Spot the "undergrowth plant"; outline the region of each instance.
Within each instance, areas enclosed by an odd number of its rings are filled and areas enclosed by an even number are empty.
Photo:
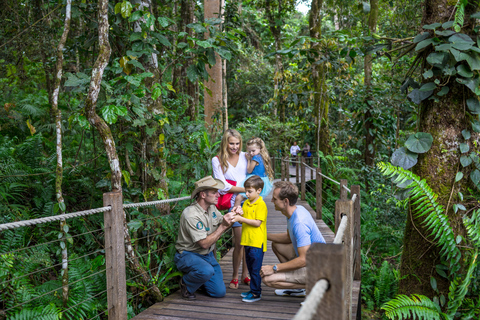
[[[443,207],[437,201],[437,196],[424,180],[407,170],[387,163],[379,163],[378,166],[383,175],[392,178],[394,183],[401,184],[409,190],[411,204],[416,208],[414,215],[418,217],[425,217],[424,223],[440,249],[441,258],[448,264],[448,272],[447,277],[450,281],[448,300],[440,298],[434,299],[421,295],[414,295],[410,296],[400,295],[388,302],[382,307],[389,319],[408,319],[412,318],[427,319],[456,319],[460,317],[464,319],[472,319],[480,315],[480,303],[478,285],[478,277],[479,271],[478,254],[480,247],[480,209],[473,210],[471,217],[465,216],[463,222],[467,231],[467,239],[464,239],[468,246],[462,255],[457,245],[462,241],[462,237],[455,237],[453,230],[450,225],[450,221]],[[434,281],[431,286],[436,286]],[[465,264],[460,263],[465,260]]]

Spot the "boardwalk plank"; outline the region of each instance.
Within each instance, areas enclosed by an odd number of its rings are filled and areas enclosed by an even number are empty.
[[[219,262],[222,268],[225,283],[227,287],[226,297],[218,299],[209,297],[197,292],[197,301],[184,301],[178,292],[172,294],[162,302],[156,304],[133,318],[133,320],[169,320],[192,319],[222,319],[237,320],[249,318],[254,318],[259,320],[292,319],[300,307],[300,303],[305,299],[296,297],[285,297],[275,296],[274,289],[262,285],[262,300],[254,303],[245,303],[241,301],[240,293],[248,291],[249,287],[240,282],[238,291],[228,288],[232,272],[232,249]],[[279,212],[275,211],[270,195],[264,199],[268,206],[267,231],[275,233],[286,232],[286,218]],[[327,242],[333,242],[334,235],[330,228],[321,220],[317,220],[317,224]],[[263,264],[274,264],[279,262],[271,249],[271,245],[269,241]],[[359,282],[355,281],[354,287],[352,313],[354,317],[356,312],[359,290]],[[297,203],[303,205],[315,218],[315,213],[304,200]],[[290,167],[290,180],[295,183],[295,168]]]

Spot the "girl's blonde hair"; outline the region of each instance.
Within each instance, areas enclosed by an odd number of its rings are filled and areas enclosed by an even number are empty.
[[[240,134],[237,130],[233,129],[227,129],[224,133],[221,141],[220,148],[218,155],[220,166],[222,170],[223,173],[225,174],[228,169],[228,161],[229,155],[228,150],[229,138],[232,137],[237,138],[240,142],[238,154],[242,151],[242,138]]]
[[[273,172],[269,154],[264,142],[261,138],[255,137],[250,139],[246,142],[247,147],[254,145],[258,146],[260,150],[260,154],[263,160],[265,170],[270,180],[274,181],[274,172]]]

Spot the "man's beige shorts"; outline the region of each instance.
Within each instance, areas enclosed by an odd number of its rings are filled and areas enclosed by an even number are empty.
[[[305,284],[306,284],[306,267],[302,267],[302,268],[295,270],[283,272],[279,272],[279,274],[284,274],[285,276],[285,281],[290,283]],[[291,243],[288,247],[288,251],[287,252],[283,252],[286,256],[286,257],[289,261],[294,259],[295,257],[296,259],[296,254],[292,244]]]
[[[302,268],[295,270],[284,272],[283,273],[285,274],[285,278],[286,282],[293,283],[302,284],[306,284],[306,267],[302,267]]]

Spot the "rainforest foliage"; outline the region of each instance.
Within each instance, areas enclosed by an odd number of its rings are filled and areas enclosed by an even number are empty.
[[[0,224],[103,207],[103,193],[121,189],[125,204],[188,196],[195,180],[212,173],[210,159],[217,154],[221,132],[227,127],[239,130],[245,140],[256,135],[264,140],[272,156],[285,156],[293,142],[309,143],[325,175],[361,186],[362,304],[364,318],[475,319],[480,318],[480,265],[477,258],[480,247],[480,145],[480,8],[477,0],[298,0],[250,0],[218,2],[224,9],[219,17],[204,17],[204,2],[181,0],[2,0],[0,43]],[[40,319],[107,318],[103,217],[102,212],[83,217],[0,231],[0,319]],[[179,214],[189,204],[188,200],[164,205],[125,210],[128,306],[130,318],[178,288],[178,274],[173,263]],[[210,68],[221,65],[222,77],[212,79],[221,87],[222,107],[215,110],[213,119],[204,118],[213,94],[207,85]],[[332,226],[336,185],[324,180],[324,220]],[[218,256],[231,245],[228,234],[219,240]],[[314,190],[306,195],[314,208]]]

